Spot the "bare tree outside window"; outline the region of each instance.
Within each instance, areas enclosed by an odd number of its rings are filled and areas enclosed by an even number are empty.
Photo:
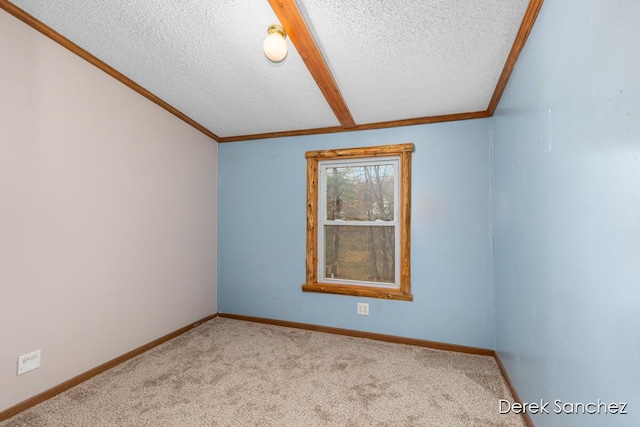
[[[327,277],[363,281],[395,283],[395,226],[350,226],[348,222],[361,221],[389,222],[394,220],[394,187],[395,173],[393,164],[383,164],[370,166],[334,167],[327,169],[327,187],[326,214],[328,220],[338,220],[345,221],[345,225],[325,225],[325,262]]]

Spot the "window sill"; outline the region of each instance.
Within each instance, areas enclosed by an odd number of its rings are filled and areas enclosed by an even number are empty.
[[[409,293],[405,293],[398,289],[393,289],[373,287],[355,286],[320,283],[314,284],[306,284],[302,285],[302,290],[305,292],[311,292],[335,294],[356,296],[394,300],[413,301],[413,295]]]

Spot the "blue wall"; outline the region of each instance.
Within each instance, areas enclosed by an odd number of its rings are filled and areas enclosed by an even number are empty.
[[[487,119],[461,122],[368,131],[253,141],[219,145],[219,311],[439,341],[488,348],[494,347],[490,243],[491,203],[490,199],[491,121]],[[311,150],[392,144],[414,142],[412,185],[412,284],[413,302],[393,301],[301,292],[305,279],[306,200],[306,166],[305,151]],[[370,305],[370,316],[356,315],[356,301],[367,301]]]
[[[628,402],[628,415],[532,415],[536,426],[640,425],[640,108],[640,59],[636,45],[640,39],[640,2],[632,0],[546,1],[515,69],[494,119],[370,131],[221,144],[219,175],[219,311],[419,338],[496,349],[521,397],[525,402],[550,401],[574,402]],[[305,150],[389,144],[415,142],[412,199],[412,287],[414,303],[308,293],[299,290],[305,278],[305,229],[306,165]],[[370,302],[370,317],[356,315],[356,300]]]
[[[494,118],[493,177],[494,214],[493,219],[497,350],[523,401],[598,402],[629,402],[629,415],[533,415],[536,426],[591,426],[640,425],[640,107],[640,59],[638,45],[640,38],[640,4],[637,0],[563,1],[545,2]]]

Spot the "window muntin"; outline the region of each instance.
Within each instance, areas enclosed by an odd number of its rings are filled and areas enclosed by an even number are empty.
[[[359,286],[374,286],[399,288],[399,251],[395,250],[399,243],[398,210],[400,193],[398,176],[399,170],[399,156],[363,160],[355,159],[319,161],[319,207],[320,215],[318,227],[318,271],[322,282]]]
[[[392,145],[356,148],[310,151],[304,153],[307,160],[307,227],[306,282],[301,289],[306,292],[317,292],[411,301],[413,297],[410,289],[410,261],[411,155],[415,146],[410,143]],[[377,194],[341,194],[340,201],[335,195],[335,190],[319,181],[335,179],[348,174],[361,176],[355,182],[362,186],[367,179],[379,179],[381,174],[387,178]],[[368,251],[369,261],[361,259],[353,268],[348,265],[348,257],[340,256],[341,252],[331,248],[336,226],[341,229],[340,239],[348,239],[343,244],[360,245],[361,258],[364,252],[363,247],[370,248],[368,241],[377,242],[377,251]],[[379,168],[376,172],[370,166],[390,165],[394,172],[391,180],[390,169]],[[377,202],[364,209],[367,196],[371,204],[373,198],[377,198]],[[394,236],[394,246],[386,245],[390,234]],[[370,274],[373,265],[377,266],[377,273]],[[361,168],[358,170],[348,170],[340,168]],[[321,171],[324,166],[324,178]]]

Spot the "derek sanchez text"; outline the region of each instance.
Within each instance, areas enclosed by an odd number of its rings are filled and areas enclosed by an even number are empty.
[[[538,402],[522,403],[499,399],[499,413],[502,414],[512,413],[517,414],[548,414],[552,413],[559,414],[587,414],[591,415],[598,414],[618,414],[623,415],[627,414],[627,403],[623,402],[609,403],[603,402],[599,399],[595,402],[567,402],[557,399],[552,402],[546,401],[542,399]]]

